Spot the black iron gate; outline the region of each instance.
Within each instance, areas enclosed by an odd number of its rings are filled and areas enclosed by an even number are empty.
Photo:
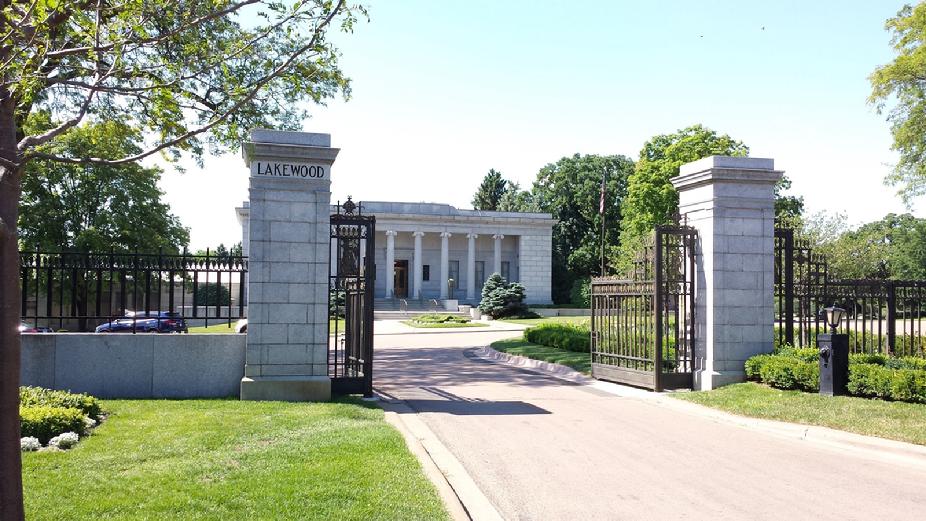
[[[350,198],[330,216],[330,240],[328,370],[332,383],[332,392],[338,394],[362,394],[367,397],[372,396],[374,279],[375,275],[374,255],[375,247],[375,217],[362,215],[362,207],[358,207]]]
[[[655,231],[653,243],[642,252],[628,278],[607,277],[593,278],[591,288],[591,351],[592,373],[594,377],[656,390],[691,388],[694,360],[695,321],[694,251],[696,231],[688,226],[659,226]]]

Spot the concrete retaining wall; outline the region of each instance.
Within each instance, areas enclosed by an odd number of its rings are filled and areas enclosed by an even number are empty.
[[[73,333],[69,334],[22,334],[21,383],[76,392],[85,392],[101,398],[202,398],[238,396],[240,381],[244,374],[246,335],[230,334],[112,334]]]

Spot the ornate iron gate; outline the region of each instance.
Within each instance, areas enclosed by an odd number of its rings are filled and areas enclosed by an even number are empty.
[[[636,262],[630,278],[605,277],[593,278],[591,288],[591,351],[592,373],[594,377],[656,390],[692,388],[695,331],[694,312],[695,295],[694,276],[694,250],[696,231],[688,226],[661,226],[656,229],[653,244],[645,249]]]
[[[330,218],[330,237],[328,371],[332,382],[332,392],[338,394],[362,394],[367,397],[372,396],[374,279],[375,275],[374,255],[375,247],[375,217],[362,215],[362,209],[349,198]]]

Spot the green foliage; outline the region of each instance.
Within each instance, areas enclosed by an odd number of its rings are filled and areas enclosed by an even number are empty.
[[[509,283],[497,273],[493,273],[486,281],[483,287],[481,300],[479,307],[481,312],[495,319],[505,317],[520,315],[528,312],[524,302],[526,296],[524,286],[519,283]]]
[[[501,173],[491,168],[484,178],[473,198],[472,203],[474,209],[488,211],[497,211],[502,198],[507,190],[508,182],[503,178]]]
[[[444,314],[432,313],[430,314],[424,314],[415,316],[413,321],[423,323],[470,323],[470,318],[464,316],[449,314]]]
[[[211,283],[201,283],[198,285],[195,303],[198,306],[225,306],[229,305],[229,301],[230,293],[228,288],[224,284]]]
[[[891,42],[897,57],[890,63],[879,67],[869,76],[872,90],[868,101],[876,106],[880,114],[887,109],[889,103],[893,104],[887,114],[893,138],[893,149],[899,152],[900,159],[886,181],[895,186],[899,186],[899,193],[909,202],[911,198],[926,194],[926,107],[926,83],[922,77],[926,66],[926,3],[920,3],[914,6],[905,5],[894,18],[887,20],[885,27],[892,35]]]
[[[578,308],[590,308],[591,284],[591,279],[587,277],[586,278],[575,279],[570,294],[570,300],[571,304]]]
[[[47,250],[74,249],[81,251],[157,251],[160,247],[169,252],[178,252],[189,243],[189,232],[161,199],[164,194],[158,185],[162,172],[159,167],[145,167],[136,162],[117,165],[79,165],[48,161],[33,161],[27,165],[23,179],[19,226],[20,244],[25,247],[38,247]],[[103,156],[120,157],[138,154],[142,137],[138,131],[123,122],[109,121],[78,126],[45,148],[46,152],[69,157]],[[48,112],[41,112],[30,117],[25,132],[40,132],[55,126]]]
[[[668,224],[678,207],[678,194],[669,180],[678,175],[681,165],[712,155],[746,156],[749,150],[747,146],[727,135],[722,135],[701,125],[693,125],[675,133],[655,136],[645,143],[635,167],[627,182],[627,193],[623,211],[625,218],[621,222],[621,246],[620,267],[625,270],[656,224]]]
[[[120,2],[98,12],[81,1],[38,1],[36,9],[22,9],[18,25],[5,36],[7,59],[2,66],[10,106],[15,107],[15,121],[3,121],[4,129],[20,134],[25,119],[35,111],[50,110],[58,121],[86,120],[123,122],[145,136],[147,152],[166,151],[168,159],[177,159],[182,151],[200,157],[208,147],[214,153],[239,146],[251,128],[299,129],[308,116],[308,102],[321,103],[337,94],[350,95],[349,80],[338,67],[339,52],[326,33],[332,28],[352,31],[358,16],[366,16],[365,7],[341,2],[179,2],[171,0]],[[35,152],[66,158],[41,146],[67,136],[74,128],[64,124],[57,135],[30,134],[24,142],[26,155]],[[91,153],[80,158],[119,159],[123,157]]]
[[[926,403],[926,359],[913,357],[891,358],[878,354],[854,354],[850,356],[848,391],[851,395],[899,401]],[[780,389],[795,389],[811,392],[819,391],[819,355],[817,349],[784,347],[775,354],[754,356],[745,362],[746,379],[759,381]]]
[[[47,389],[35,386],[21,386],[19,390],[20,406],[30,407],[35,406],[47,406],[77,409],[94,420],[100,419],[101,407],[98,399],[87,394],[70,393],[66,391]]]
[[[553,228],[552,275],[553,282],[552,297],[555,303],[565,303],[570,301],[570,293],[575,279],[600,274],[601,227],[600,202],[602,176],[606,176],[605,227],[605,257],[610,258],[617,250],[619,239],[616,229],[626,213],[624,206],[628,177],[633,169],[633,161],[625,156],[615,155],[607,156],[575,154],[543,167],[539,172],[533,188],[534,199],[540,210],[551,214],[556,221]]]
[[[590,352],[590,330],[586,327],[561,323],[547,323],[526,329],[524,335],[525,340],[532,343],[577,352]]]
[[[796,389],[814,392],[819,390],[819,365],[815,362],[806,362],[795,357],[778,355],[765,358],[758,366],[759,379],[770,386],[782,389]]]
[[[37,437],[42,444],[46,444],[50,438],[66,432],[85,433],[84,413],[78,409],[73,408],[42,405],[19,406],[21,437]]]
[[[845,216],[840,215],[830,218],[820,215],[813,216],[804,223],[801,232],[816,246],[816,250],[826,257],[830,275],[837,278],[867,278],[926,279],[926,219],[914,217],[910,214],[896,214],[890,213],[880,220],[864,224],[856,229],[848,229]]]

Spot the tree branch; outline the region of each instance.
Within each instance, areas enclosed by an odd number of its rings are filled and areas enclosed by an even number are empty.
[[[230,5],[223,9],[213,12],[190,21],[166,33],[150,38],[145,38],[129,43],[134,46],[142,46],[160,42],[193,27],[200,25],[205,22],[215,19],[236,11],[245,6],[257,3],[261,0],[245,0]],[[52,58],[60,58],[66,56],[91,52],[97,53],[111,50],[117,46],[114,42],[109,44],[79,47],[48,52],[45,57]]]
[[[191,130],[175,138],[162,143],[144,152],[131,156],[115,160],[110,160],[99,158],[74,158],[39,152],[35,152],[24,155],[24,162],[33,159],[42,159],[71,164],[88,164],[117,165],[138,161],[166,149],[177,145],[187,140],[210,130],[236,112],[246,103],[255,98],[266,84],[280,75],[297,59],[316,45],[319,36],[335,17],[344,7],[346,0],[338,0],[337,4],[319,25],[315,26],[315,32],[309,42],[295,51],[281,64],[270,73],[257,82],[245,96],[233,104],[230,108],[201,127]]]

